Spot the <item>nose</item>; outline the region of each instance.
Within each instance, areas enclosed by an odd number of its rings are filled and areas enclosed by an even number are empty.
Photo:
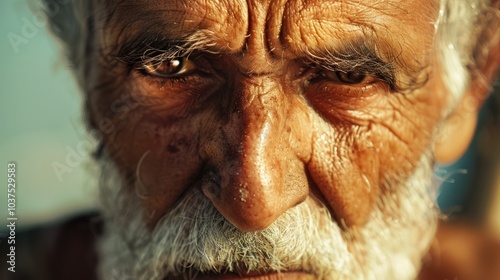
[[[279,80],[264,75],[264,77],[240,77],[236,83],[234,92],[235,100],[226,111],[230,112],[228,119],[214,135],[213,140],[205,148],[211,167],[203,179],[202,190],[223,216],[239,229],[247,231],[252,231],[265,229],[287,210],[305,200],[309,192],[304,164],[306,156],[309,152],[306,147],[307,129],[297,129],[291,124],[302,124],[304,120],[296,122],[295,118],[301,118],[301,105],[293,97],[287,96]]]

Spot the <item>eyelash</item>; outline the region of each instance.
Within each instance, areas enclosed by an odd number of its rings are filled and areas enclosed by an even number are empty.
[[[372,73],[367,73],[363,71],[351,71],[331,70],[325,69],[318,67],[313,67],[315,68],[309,69],[310,73],[305,75],[307,76],[307,84],[312,84],[324,82],[333,83],[338,85],[336,86],[343,86],[353,88],[368,88],[374,84],[385,81],[377,75]],[[350,73],[354,74],[358,74],[364,76],[364,79],[358,83],[354,82],[355,83],[342,82],[340,77],[338,76],[343,74],[345,75]],[[333,78],[328,76],[328,74],[332,74],[337,76]]]

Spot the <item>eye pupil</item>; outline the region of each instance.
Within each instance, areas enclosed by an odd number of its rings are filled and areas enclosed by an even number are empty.
[[[173,75],[178,73],[182,70],[183,66],[184,63],[182,58],[174,58],[176,59],[172,59],[162,62],[157,71],[161,73],[161,74],[168,75]]]

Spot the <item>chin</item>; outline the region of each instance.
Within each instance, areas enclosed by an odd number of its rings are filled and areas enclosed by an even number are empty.
[[[420,269],[421,259],[427,250],[434,235],[437,224],[437,213],[434,203],[435,188],[430,157],[424,156],[410,177],[403,180],[394,180],[382,187],[384,191],[365,225],[357,228],[343,228],[331,217],[329,211],[312,195],[304,202],[288,210],[270,226],[262,231],[250,232],[241,231],[224,218],[197,188],[193,188],[151,229],[146,226],[140,206],[140,199],[133,193],[125,192],[119,173],[109,160],[102,160],[103,179],[101,183],[102,211],[105,219],[106,231],[99,244],[101,279],[143,279],[147,280],[180,279],[385,279],[415,279]]]

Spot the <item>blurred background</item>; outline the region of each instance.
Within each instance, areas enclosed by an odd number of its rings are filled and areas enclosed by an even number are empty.
[[[6,174],[7,164],[12,161],[17,164],[16,185],[16,211],[18,231],[28,230],[35,227],[52,223],[95,209],[96,203],[96,175],[88,155],[93,150],[93,143],[86,133],[82,122],[81,95],[76,87],[74,79],[61,55],[61,48],[47,30],[46,25],[47,20],[36,0],[2,0],[0,4],[0,65],[1,69],[0,84],[0,221],[7,221],[7,181]],[[441,166],[436,169],[436,178],[443,181],[438,202],[443,212],[453,218],[458,217],[494,229],[500,237],[500,104],[498,91],[487,101],[480,115],[480,124],[470,149],[460,161],[450,166]],[[3,225],[0,229],[0,235],[5,236],[7,229]]]
[[[88,158],[90,143],[81,120],[81,97],[75,85],[75,81],[61,55],[60,47],[48,32],[46,26],[46,18],[43,14],[37,1],[1,0],[0,5],[0,65],[1,69],[0,84],[0,221],[6,221],[7,211],[7,163],[12,161],[17,164],[16,191],[17,203],[16,210],[18,230],[56,221],[93,208],[96,198],[94,177],[89,174],[90,162]],[[0,234],[6,234],[7,228],[3,225],[0,229]]]

